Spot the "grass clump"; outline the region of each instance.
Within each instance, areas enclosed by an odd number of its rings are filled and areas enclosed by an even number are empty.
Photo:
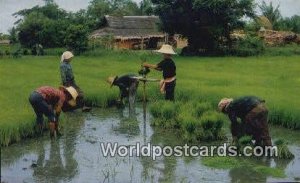
[[[279,178],[283,178],[286,177],[285,172],[284,174],[284,170],[277,168],[268,167],[264,166],[255,166],[257,167],[253,167],[253,170],[259,174],[266,176],[270,176]]]
[[[224,123],[224,119],[221,114],[217,112],[212,110],[212,105],[207,102],[184,102],[175,102],[177,103],[161,101],[151,105],[150,111],[155,119],[152,125],[167,128],[180,130],[182,136],[186,141],[193,142],[204,140],[213,140],[224,139],[224,135],[222,128]]]
[[[202,127],[204,131],[203,141],[204,140],[215,140],[224,139],[225,135],[222,130],[222,128],[224,124],[225,119],[224,119],[223,115],[215,111],[207,111],[201,116],[200,121]]]
[[[223,157],[217,156],[215,157],[206,157],[202,159],[202,164],[209,167],[220,169],[229,169],[238,167],[241,162],[240,161],[238,158],[228,157]]]
[[[151,113],[155,119],[151,123],[151,125],[156,126],[158,126],[164,128],[178,128],[177,117],[178,119],[178,104],[176,103],[165,101],[167,102],[162,101],[158,101],[151,105],[150,110]]]
[[[213,157],[206,157],[201,159],[203,165],[213,168],[220,169],[237,169],[246,170],[247,172],[251,172],[259,176],[270,176],[278,178],[283,178],[286,176],[283,169],[275,167],[270,167],[270,166],[269,162],[257,161],[257,159],[248,159],[236,157],[223,157],[215,156]]]
[[[201,117],[203,114],[205,112],[213,109],[212,104],[208,102],[203,102],[201,103],[196,103],[195,106],[195,116],[197,117]]]
[[[273,143],[277,146],[278,154],[277,158],[282,159],[293,159],[294,157],[294,156],[289,150],[287,144],[284,140],[280,139],[274,142],[276,143]]]

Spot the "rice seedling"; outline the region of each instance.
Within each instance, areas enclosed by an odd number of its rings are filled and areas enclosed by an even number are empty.
[[[201,103],[197,103],[195,106],[195,114],[197,118],[198,116],[198,118],[202,116],[204,112],[208,111],[213,109],[212,104],[208,102],[203,102]]]
[[[222,132],[222,128],[225,122],[223,115],[215,111],[207,111],[201,116],[200,121],[202,127],[204,131],[204,134],[203,139],[209,140],[213,140],[224,139],[225,137],[223,133]]]
[[[278,154],[277,158],[282,159],[293,159],[294,157],[294,156],[289,150],[287,144],[284,140],[280,139],[274,142],[276,143],[273,143],[277,146]]]
[[[253,175],[257,175],[270,176],[274,177],[283,178],[286,176],[284,172],[284,169],[276,167],[270,167],[270,165],[269,164],[262,161],[258,161],[254,159],[234,157],[223,157],[216,156],[212,157],[206,157],[201,159],[201,163],[205,165],[206,166],[219,169],[231,169],[232,171],[240,169],[241,171],[246,170],[252,174]]]
[[[224,139],[222,128],[224,123],[224,119],[221,114],[211,110],[213,106],[207,102],[202,103],[200,102],[176,102],[176,103],[161,101],[163,102],[157,102],[151,106],[150,111],[155,119],[152,125],[157,126],[157,125],[166,128],[175,129],[179,129],[182,134],[182,138],[190,142],[194,142],[202,140],[211,140]]]

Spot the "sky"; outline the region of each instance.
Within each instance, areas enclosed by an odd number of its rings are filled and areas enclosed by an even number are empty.
[[[0,0],[0,33],[7,33],[8,30],[13,27],[13,23],[17,20],[11,15],[14,13],[18,11],[26,8],[30,8],[36,5],[44,5],[43,0]],[[276,5],[280,4],[280,10],[282,14],[284,17],[288,17],[292,16],[296,14],[300,15],[300,0],[254,0],[257,2],[255,3],[260,3],[264,1],[268,3],[272,1],[274,5]],[[77,11],[80,9],[84,9],[88,6],[89,2],[89,0],[55,0],[56,3],[62,8],[68,11]],[[142,0],[133,0],[136,2],[140,2]]]

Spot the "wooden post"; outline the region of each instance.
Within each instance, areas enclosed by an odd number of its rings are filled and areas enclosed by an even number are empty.
[[[147,80],[143,81],[143,121],[144,129],[143,127],[144,131],[144,142],[146,142],[146,81]]]
[[[165,44],[168,44],[169,35],[166,33],[165,34]]]
[[[146,80],[144,80],[143,83],[143,113],[144,117],[143,115],[144,119],[144,124],[146,120]]]

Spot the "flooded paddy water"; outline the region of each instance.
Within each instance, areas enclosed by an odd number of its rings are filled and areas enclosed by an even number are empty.
[[[1,149],[1,182],[10,182],[14,183],[21,182],[123,182],[237,182],[257,182],[300,181],[300,141],[299,132],[280,128],[271,128],[272,138],[282,138],[289,142],[289,147],[291,151],[296,157],[292,160],[282,160],[280,161],[272,159],[268,162],[252,160],[250,166],[254,166],[258,164],[263,164],[270,167],[278,167],[284,170],[285,177],[278,178],[251,171],[244,167],[240,167],[228,169],[216,169],[203,165],[203,159],[200,157],[195,158],[189,157],[159,157],[154,161],[149,157],[104,157],[101,151],[100,142],[117,142],[121,145],[133,145],[137,143],[145,144],[150,143],[154,145],[177,145],[184,144],[175,133],[174,133],[151,127],[150,122],[151,118],[150,114],[146,114],[146,119],[144,119],[143,110],[138,108],[135,116],[129,118],[128,110],[114,109],[95,109],[90,113],[86,113],[76,112],[65,115],[66,121],[62,130],[63,134],[58,140],[51,141],[46,133],[41,137],[26,140]]]

